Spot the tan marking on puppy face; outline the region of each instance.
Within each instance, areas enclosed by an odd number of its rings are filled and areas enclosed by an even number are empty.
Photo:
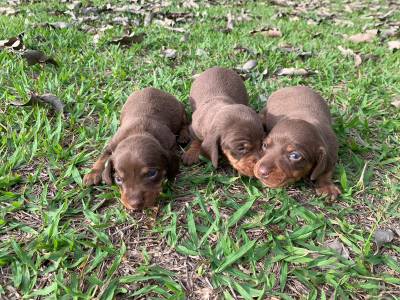
[[[290,143],[288,146],[287,144],[286,150],[287,152],[291,152],[297,149],[292,145]]]
[[[312,168],[312,163],[308,161],[304,161],[302,165],[300,170],[290,166],[288,161],[286,157],[290,152],[296,150],[292,147],[286,147],[286,151],[282,152],[274,152],[270,154],[265,154],[256,164],[254,168],[254,174],[262,183],[271,188],[283,187],[295,182],[296,182],[305,177],[309,174]]]
[[[223,152],[232,166],[234,168],[241,174],[250,177],[254,177],[254,167],[258,159],[259,158],[257,154],[253,152],[244,156],[240,159],[238,160],[233,157],[229,150],[223,149]]]
[[[128,193],[121,188],[120,190],[121,192],[121,203],[129,210],[143,210],[141,209],[152,207],[156,205],[157,199],[160,194],[162,190],[161,185],[159,188],[151,191],[139,191],[136,197],[138,198],[132,198],[132,196],[128,196]]]

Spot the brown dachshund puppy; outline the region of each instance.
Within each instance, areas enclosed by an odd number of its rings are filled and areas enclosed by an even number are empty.
[[[179,142],[187,142],[189,137],[187,125],[187,119],[184,107],[176,98],[171,95],[154,88],[146,88],[130,95],[122,109],[120,120],[120,126],[116,133],[106,147],[104,152],[94,164],[90,173],[84,176],[84,185],[97,185],[102,180],[111,185],[114,181],[121,189],[121,200],[124,206],[129,209],[140,209],[153,206],[162,189],[162,184],[165,178],[173,179],[179,170],[179,159],[176,153],[176,135],[180,133]]]
[[[255,176],[267,186],[272,188],[281,187],[299,180],[304,177],[310,175],[311,180],[316,180],[316,193],[327,195],[334,199],[341,193],[339,189],[331,180],[337,158],[338,147],[335,135],[331,127],[331,119],[329,109],[324,99],[310,88],[302,86],[283,88],[273,93],[267,101],[267,105],[261,113],[268,135],[265,139],[262,146],[264,155],[255,166]]]
[[[218,159],[219,147],[228,159],[232,166],[242,174],[249,176],[254,176],[254,166],[260,156],[261,144],[264,134],[263,126],[261,119],[253,109],[248,106],[248,96],[242,80],[234,71],[218,67],[214,67],[205,71],[193,82],[190,94],[190,100],[193,112],[191,128],[192,140],[190,147],[187,152],[183,155],[183,162],[188,165],[198,162],[200,153],[204,154],[210,158],[214,167],[217,168],[218,164]]]

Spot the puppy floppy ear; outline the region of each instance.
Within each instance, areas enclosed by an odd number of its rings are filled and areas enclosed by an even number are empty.
[[[265,133],[268,133],[266,121],[266,110],[265,108],[261,110],[258,115],[260,119]]]
[[[167,154],[168,165],[167,168],[167,177],[170,181],[171,180],[175,178],[179,171],[179,163],[180,159],[179,158],[174,152],[171,152]]]
[[[321,146],[320,146],[318,150],[318,156],[316,165],[310,177],[311,180],[315,180],[319,177],[324,173],[326,172],[329,166],[328,155],[325,147]]]
[[[215,169],[216,168],[218,167],[218,150],[219,136],[215,134],[213,134],[208,136],[202,141],[201,148],[204,153],[209,157]]]
[[[112,185],[113,181],[113,175],[112,177],[113,167],[112,159],[111,157],[106,161],[104,170],[102,173],[102,179],[106,184],[111,185]]]

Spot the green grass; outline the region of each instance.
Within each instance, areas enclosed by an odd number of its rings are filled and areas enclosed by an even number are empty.
[[[367,18],[372,14],[383,14],[390,9],[396,12],[376,28],[384,29],[400,19],[399,7],[394,4],[389,8],[386,3],[364,2],[364,8],[350,12],[344,9],[346,3],[324,2],[322,7],[308,10],[298,21],[287,16],[276,18],[276,13],[293,9],[255,1],[233,2],[188,8],[175,1],[161,12],[193,12],[194,21],[180,24],[189,34],[187,41],[181,41],[182,33],[169,30],[154,23],[148,27],[132,25],[132,31],[147,34],[142,43],[126,48],[106,44],[109,40],[123,35],[127,28],[118,24],[106,31],[96,46],[92,42],[94,33],[81,30],[79,24],[65,30],[34,26],[43,22],[72,21],[70,15],[54,15],[55,10],[66,11],[66,4],[58,1],[33,1],[18,5],[20,13],[15,16],[0,15],[0,40],[10,38],[25,30],[24,42],[27,48],[41,50],[58,61],[61,67],[29,65],[17,54],[0,49],[0,299],[11,299],[140,299],[209,299],[271,299],[388,299],[400,297],[400,249],[399,236],[377,250],[373,240],[375,229],[399,229],[400,111],[390,104],[393,98],[400,95],[400,52],[390,52],[385,41],[378,37],[371,43],[355,44],[345,40],[341,34],[355,34],[374,27],[378,17]],[[301,84],[312,86],[328,100],[335,121],[334,128],[340,142],[339,159],[335,179],[344,192],[333,204],[315,196],[309,181],[284,189],[267,189],[255,180],[237,176],[226,163],[216,171],[207,160],[194,167],[182,167],[176,182],[167,185],[158,210],[129,214],[118,201],[118,188],[105,186],[83,188],[82,178],[117,128],[120,108],[131,91],[148,86],[155,86],[173,94],[190,109],[187,100],[193,75],[215,65],[234,68],[242,65],[251,58],[259,62],[246,82],[253,107],[258,110],[263,107],[262,95],[268,95],[280,87]],[[18,107],[9,104],[16,99],[26,99],[29,91],[56,94],[66,105],[64,115],[57,115],[48,106]],[[245,8],[253,18],[248,21],[238,22],[231,33],[219,32],[225,25],[227,12],[238,15]],[[326,19],[317,25],[307,25],[308,18],[316,20],[323,9],[335,12],[337,18],[351,20],[354,26],[337,26],[333,19]],[[354,49],[364,55],[376,55],[377,61],[365,60],[358,69],[351,58],[343,57],[337,46]],[[272,74],[283,67],[300,67],[318,72],[308,77],[277,77]],[[90,25],[98,29],[108,23],[112,16],[129,16],[132,20],[144,18],[138,14],[105,12]],[[249,31],[263,26],[279,27],[284,35],[279,38],[250,35]],[[313,53],[312,57],[303,60],[294,54],[279,51],[278,46],[287,43]],[[325,245],[337,238],[349,252],[349,258],[343,257]],[[162,51],[168,48],[177,49],[177,59],[163,58]],[[253,53],[234,51],[237,44],[252,49]],[[100,7],[107,1],[95,0],[93,5]],[[261,74],[267,67],[271,76],[264,78]],[[207,54],[198,56],[196,49],[203,49]]]

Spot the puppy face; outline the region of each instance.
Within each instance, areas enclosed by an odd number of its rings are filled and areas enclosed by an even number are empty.
[[[311,173],[311,179],[313,180],[323,172],[328,164],[327,161],[326,149],[323,141],[315,127],[310,123],[300,120],[284,120],[275,125],[266,139],[264,139],[262,147],[263,156],[257,163],[254,170],[255,176],[268,187],[273,188],[282,187],[286,185],[297,181]]]
[[[223,111],[215,118],[212,134],[208,135],[203,141],[202,145],[202,149],[211,160],[216,169],[218,165],[218,149],[220,145],[222,151],[228,159],[230,163],[239,173],[250,177],[254,177],[254,167],[260,156],[261,146],[262,140],[264,136],[264,132],[261,120],[257,113],[247,106],[241,105],[229,107],[229,110]]]
[[[221,136],[221,147],[222,151],[225,155],[229,161],[232,166],[240,173],[247,176],[252,177],[254,176],[254,167],[257,162],[261,157],[260,153],[263,133],[254,134],[245,129],[241,128],[235,128],[232,130],[227,132]]]
[[[178,162],[178,158],[164,150],[155,138],[144,136],[133,136],[122,141],[113,152],[111,157],[103,174],[103,180],[110,185],[113,181],[120,187],[122,204],[129,210],[139,210],[148,207],[154,206],[157,198],[162,190],[162,184],[165,178],[171,178],[175,176],[179,167]]]

